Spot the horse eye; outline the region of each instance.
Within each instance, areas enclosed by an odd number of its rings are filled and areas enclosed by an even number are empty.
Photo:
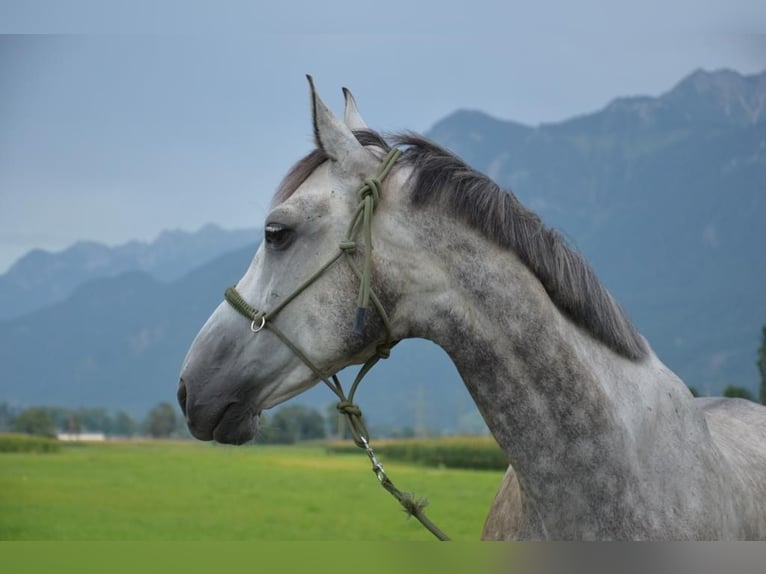
[[[293,230],[283,225],[275,223],[270,223],[265,226],[264,237],[267,246],[273,249],[283,249],[288,246],[293,235]]]

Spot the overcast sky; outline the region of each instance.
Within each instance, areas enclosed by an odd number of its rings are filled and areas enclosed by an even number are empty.
[[[766,70],[766,4],[763,0],[535,2],[525,6],[518,2],[473,0],[453,9],[443,0],[367,2],[209,2],[207,9],[188,2],[136,1],[121,4],[99,1],[0,0],[0,207],[0,273],[32,247],[59,250],[81,238],[113,244],[133,239],[152,240],[162,229],[196,229],[210,221],[229,228],[260,226],[275,186],[292,163],[312,146],[306,73],[312,73],[325,100],[340,112],[342,85],[351,88],[369,125],[384,131],[407,129],[423,131],[458,108],[480,109],[495,116],[534,125],[593,111],[620,95],[661,95],[694,69],[731,68],[745,74]]]

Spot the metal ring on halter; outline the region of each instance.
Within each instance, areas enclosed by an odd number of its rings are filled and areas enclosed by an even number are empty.
[[[260,331],[264,328],[266,322],[265,315],[261,317],[261,322],[259,326],[255,328],[255,319],[253,319],[250,326],[250,330],[254,333],[258,333]]]

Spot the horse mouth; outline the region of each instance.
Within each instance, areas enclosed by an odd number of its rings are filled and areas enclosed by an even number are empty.
[[[255,411],[241,403],[232,403],[225,408],[218,422],[213,429],[213,439],[217,442],[225,444],[240,445],[250,441],[256,436],[260,421],[260,411]]]
[[[232,402],[225,407],[216,422],[206,429],[199,428],[191,424],[188,425],[193,436],[199,440],[208,441],[213,440],[219,443],[225,444],[240,445],[253,440],[257,433],[260,421],[260,412],[238,402]]]

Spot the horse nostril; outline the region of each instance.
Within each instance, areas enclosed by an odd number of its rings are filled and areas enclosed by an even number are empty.
[[[186,416],[186,411],[187,391],[186,386],[182,378],[179,383],[179,387],[177,393],[177,399],[184,416]]]

